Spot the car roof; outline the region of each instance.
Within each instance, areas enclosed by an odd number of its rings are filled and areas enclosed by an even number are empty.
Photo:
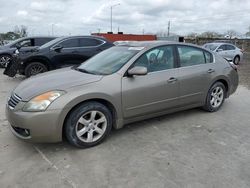
[[[201,48],[201,47],[194,44],[188,43],[179,42],[167,41],[160,40],[157,40],[153,41],[119,41],[115,42],[116,44],[116,46],[120,46],[137,47],[148,47],[146,48],[156,47],[160,45],[170,45],[170,44],[174,45],[178,44],[179,45],[185,45]]]
[[[101,36],[87,35],[78,35],[74,36],[63,36],[58,38],[62,39],[77,38],[92,38],[99,39],[103,40],[108,41],[107,39]]]
[[[28,37],[23,37],[19,39],[29,39],[42,38],[49,38],[53,39],[58,37],[55,36],[32,36]]]
[[[213,44],[218,46],[221,45],[233,45],[234,47],[234,44],[221,42],[212,42],[210,43],[206,43],[205,45],[209,44]]]

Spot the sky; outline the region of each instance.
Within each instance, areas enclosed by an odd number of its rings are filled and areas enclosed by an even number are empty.
[[[111,12],[111,6],[113,6],[113,32],[121,31],[125,33],[132,33],[137,34],[148,33],[167,32],[168,24],[170,20],[170,33],[185,35],[191,33],[201,33],[207,31],[212,31],[224,33],[229,30],[234,30],[243,34],[247,32],[250,25],[250,0],[38,0],[0,0],[0,33],[9,31],[13,31],[16,25],[23,25],[27,26],[29,35],[50,35],[53,33],[58,36],[67,35],[87,35],[93,32],[106,32],[111,30],[110,22]]]

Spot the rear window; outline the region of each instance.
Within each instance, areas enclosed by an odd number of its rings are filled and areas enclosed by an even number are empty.
[[[204,64],[206,63],[205,57],[202,49],[201,51],[200,49],[188,46],[177,46],[180,60],[180,63],[181,67],[191,66],[195,65]]]
[[[231,45],[227,45],[226,48],[227,46],[227,50],[235,50],[235,47]]]

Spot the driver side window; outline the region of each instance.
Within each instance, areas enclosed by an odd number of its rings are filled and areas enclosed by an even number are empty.
[[[148,70],[148,72],[154,72],[174,68],[174,62],[173,47],[171,46],[161,46],[163,47],[158,47],[148,51],[145,53],[140,57],[139,58],[134,65],[135,66],[143,66],[147,68]]]
[[[64,48],[72,48],[79,47],[79,40],[76,38],[72,38],[74,39],[69,39],[65,40],[58,45],[60,45]]]

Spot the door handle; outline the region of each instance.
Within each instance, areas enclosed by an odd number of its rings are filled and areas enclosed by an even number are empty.
[[[215,70],[214,69],[210,69],[206,72],[211,73],[215,72]]]
[[[172,83],[177,81],[177,78],[172,77],[167,80],[168,83]]]

